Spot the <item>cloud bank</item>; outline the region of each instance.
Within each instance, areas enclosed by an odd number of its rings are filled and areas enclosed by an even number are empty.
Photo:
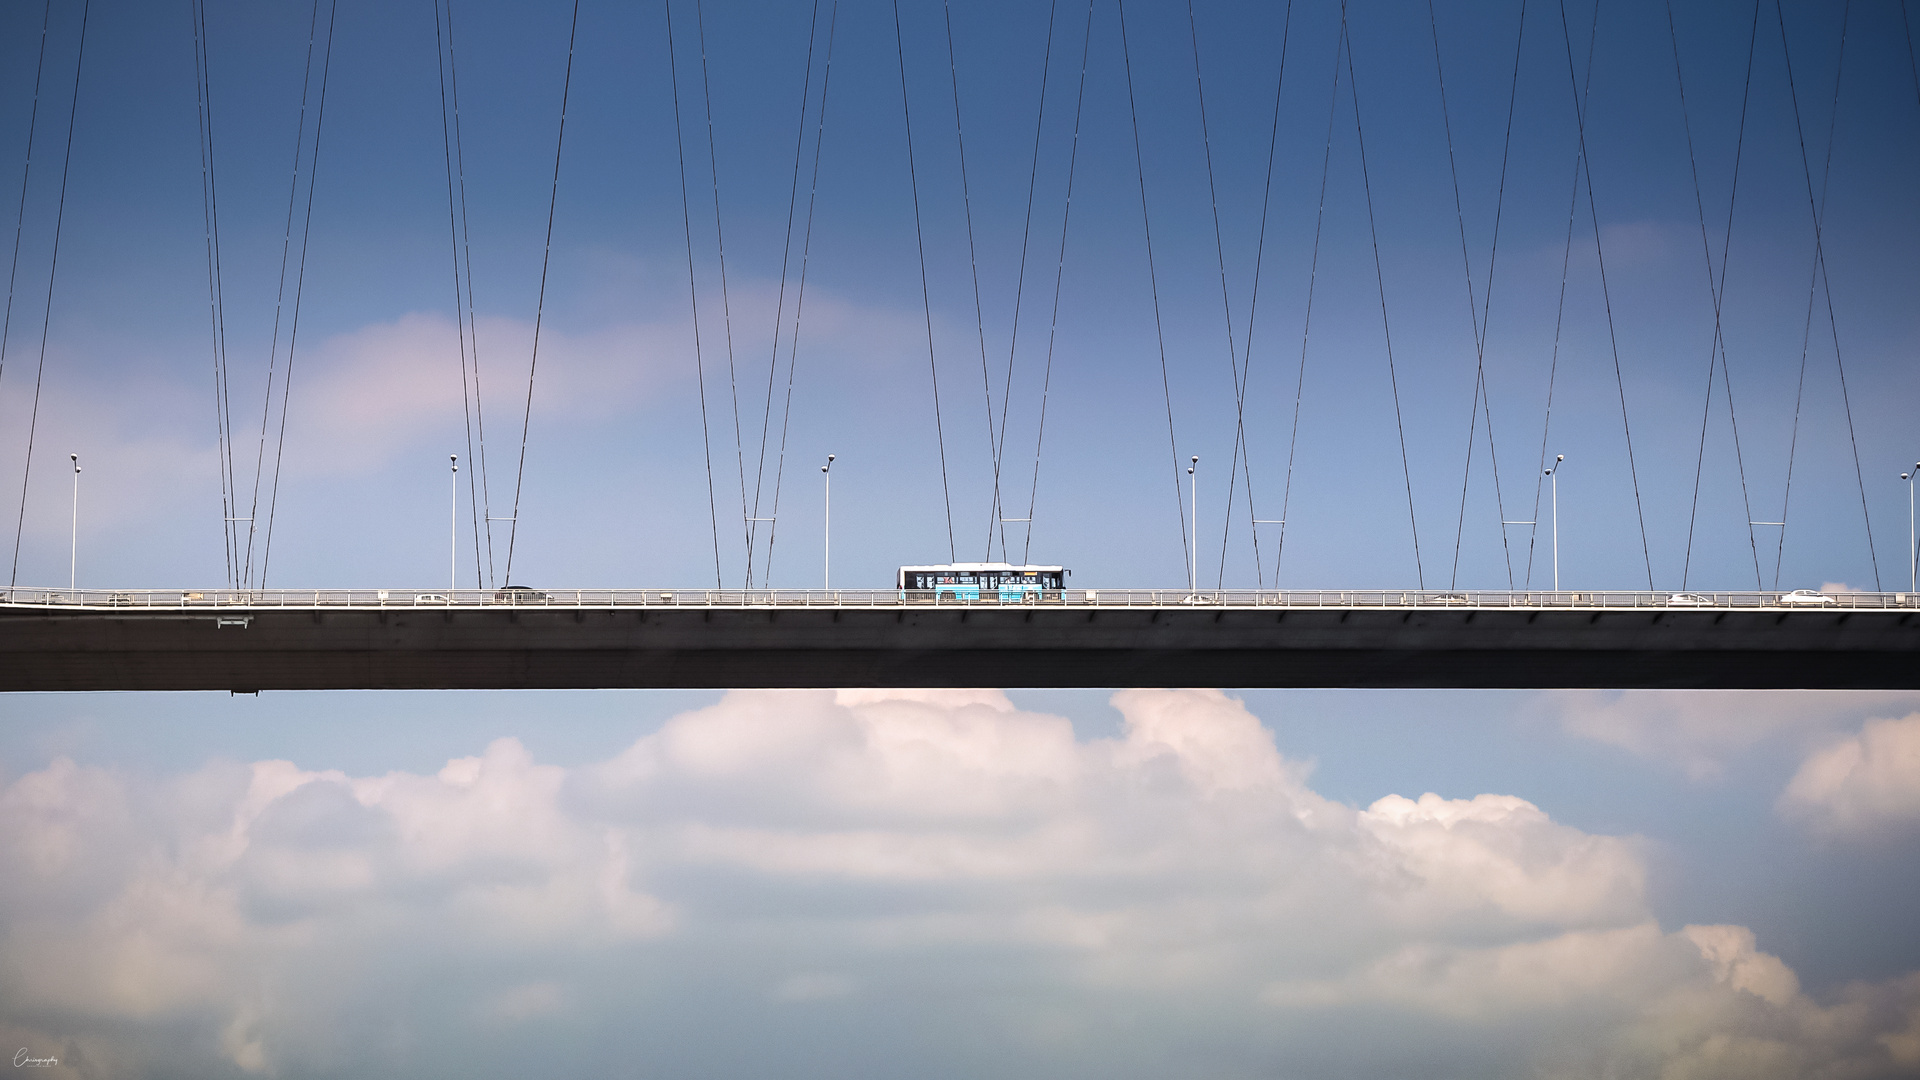
[[[1061,718],[1021,712],[994,691],[741,692],[674,720],[608,761],[572,770],[538,763],[512,738],[428,775],[347,776],[278,761],[212,764],[190,775],[148,780],[59,761],[0,790],[0,1039],[62,1061],[54,1076],[319,1076],[571,1074],[857,1076],[876,1075],[1326,1076],[1891,1077],[1920,1071],[1920,974],[1814,997],[1741,926],[1658,927],[1645,906],[1645,862],[1636,841],[1570,829],[1516,796],[1387,796],[1362,809],[1324,799],[1241,704],[1213,691],[1126,691],[1113,698],[1126,723],[1119,738],[1081,740]]]

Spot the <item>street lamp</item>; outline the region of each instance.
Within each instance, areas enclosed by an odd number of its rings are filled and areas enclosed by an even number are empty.
[[[1552,480],[1552,533],[1554,592],[1560,591],[1560,581],[1558,547],[1557,504],[1557,471],[1565,459],[1565,455],[1557,455],[1555,465],[1544,472]]]
[[[825,485],[825,529],[823,563],[823,590],[830,590],[831,488],[830,470],[836,456],[830,453],[821,469]]]
[[[449,605],[453,603],[454,590],[457,586],[457,552],[458,548],[457,525],[457,476],[458,472],[457,455],[450,455],[451,481],[450,518],[450,586],[448,596]]]
[[[78,494],[78,478],[82,470],[78,464],[77,453],[70,453],[69,457],[72,462],[73,478],[72,521],[70,556],[70,594],[77,592],[77,516]]]
[[[1910,592],[1920,592],[1920,542],[1916,542],[1915,525],[1915,509],[1914,482],[1916,474],[1920,474],[1920,462],[1917,462],[1912,472],[1903,472],[1899,478],[1909,483],[1909,515],[1910,532],[1909,545],[1910,567]]]
[[[1197,483],[1196,470],[1199,456],[1191,456],[1188,472],[1190,479],[1191,526],[1189,593],[1194,594],[1197,590]]]

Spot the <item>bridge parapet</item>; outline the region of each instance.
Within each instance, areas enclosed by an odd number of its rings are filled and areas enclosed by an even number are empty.
[[[102,610],[154,610],[211,611],[224,609],[607,608],[828,608],[925,607],[986,609],[1019,608],[1325,609],[1500,610],[1884,610],[1920,608],[1920,594],[1872,592],[1817,593],[1812,591],[1687,593],[1610,590],[1530,591],[1363,589],[1286,590],[1070,589],[1014,603],[991,597],[968,599],[895,589],[658,589],[624,588],[527,590],[462,590],[343,588],[254,590],[14,588],[0,591],[0,607]]]

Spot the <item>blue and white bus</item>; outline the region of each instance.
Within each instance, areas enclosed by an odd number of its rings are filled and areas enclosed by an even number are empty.
[[[1005,563],[954,563],[946,565],[900,566],[897,582],[901,600],[997,601],[1001,603],[1035,602],[1060,599],[1069,570],[1059,566],[1016,565]]]

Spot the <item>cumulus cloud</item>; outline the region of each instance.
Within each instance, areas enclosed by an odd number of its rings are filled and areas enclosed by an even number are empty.
[[[1821,833],[1846,838],[1865,838],[1920,825],[1920,712],[1901,719],[1877,719],[1866,724],[1859,733],[1814,752],[1806,758],[1779,799],[1779,810]]]
[[[1920,1065],[1920,975],[1815,998],[1741,926],[1659,928],[1646,910],[1644,859],[1635,840],[1582,833],[1513,795],[1383,797],[1363,809],[1327,800],[1242,704],[1215,691],[1124,691],[1113,699],[1126,724],[1117,738],[1080,740],[1064,718],[1021,712],[997,691],[742,692],[675,719],[606,761],[572,769],[540,764],[513,738],[426,775],[349,776],[280,762],[214,763],[192,774],[154,781],[58,760],[0,790],[0,1039],[60,1058],[69,1075],[356,1075],[643,1071],[721,1075],[979,1075],[987,1073],[1346,1075],[1418,1060],[1421,1075],[1892,1076]]]

